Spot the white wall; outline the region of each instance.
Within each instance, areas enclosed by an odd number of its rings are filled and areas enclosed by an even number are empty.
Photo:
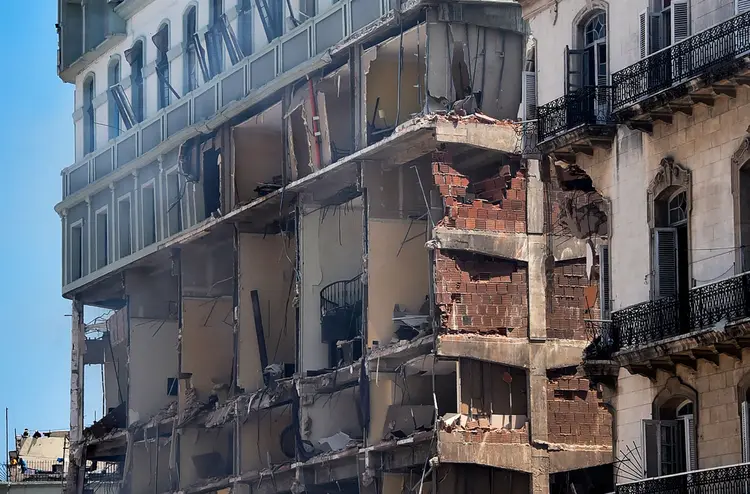
[[[324,368],[328,366],[327,345],[321,343],[320,308],[320,291],[330,283],[353,278],[362,272],[362,240],[363,234],[361,200],[357,199],[350,203],[347,212],[341,206],[335,214],[333,208],[326,210],[310,206],[301,220],[302,301],[301,312],[301,361],[300,366],[302,371]]]

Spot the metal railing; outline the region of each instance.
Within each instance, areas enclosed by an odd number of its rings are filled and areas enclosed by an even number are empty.
[[[750,271],[724,280],[691,289],[684,297],[669,297],[637,304],[612,313],[611,327],[607,330],[611,336],[598,342],[598,346],[591,351],[598,350],[597,355],[609,354],[627,348],[635,348],[709,327],[722,321],[731,322],[750,317]]]
[[[582,125],[603,125],[615,123],[611,114],[611,108],[612,86],[586,86],[578,89],[564,96],[544,105],[538,107],[538,125],[539,141],[543,141],[560,134],[564,133]]]
[[[615,494],[711,494],[715,493],[728,494],[745,494],[750,493],[750,463],[734,465],[694,471],[646,479],[640,481],[617,485],[615,489]]]
[[[84,490],[89,489],[98,493],[104,492],[106,493],[110,492],[114,493],[119,492],[119,482],[123,479],[124,467],[124,462],[95,462],[87,467],[84,482]]]
[[[750,51],[750,12],[746,12],[694,35],[676,44],[654,53],[612,75],[612,84],[614,88],[613,109],[618,110],[687,80],[699,76],[707,77],[713,80],[720,80],[731,75],[735,69],[733,63],[739,57]]]
[[[0,481],[13,483],[24,482],[38,482],[61,481],[64,477],[67,466],[64,461],[44,460],[24,460],[19,462],[10,464],[4,464],[0,470],[1,474]]]
[[[335,282],[328,285],[321,290],[321,312],[323,316],[338,309],[354,307],[358,303],[362,303],[363,292],[361,278],[361,274],[349,280],[344,280]]]

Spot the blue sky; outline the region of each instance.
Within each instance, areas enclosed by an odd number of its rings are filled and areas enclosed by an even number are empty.
[[[73,108],[73,86],[62,82],[56,75],[57,38],[55,30],[57,2],[52,0],[1,0],[0,5],[0,58],[6,70],[0,81],[0,125],[3,147],[2,165],[4,190],[0,194],[0,209],[3,213],[4,239],[0,244],[0,308],[2,312],[0,350],[0,415],[7,406],[10,410],[10,430],[28,428],[41,430],[67,428],[69,423],[70,335],[70,302],[61,298],[61,230],[59,218],[52,208],[61,198],[60,170],[74,161],[72,112]],[[94,411],[101,417],[101,393],[87,400],[86,421],[91,422]],[[92,367],[90,389],[97,390],[98,367]]]

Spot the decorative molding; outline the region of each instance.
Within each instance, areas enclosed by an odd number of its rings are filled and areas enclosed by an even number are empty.
[[[659,419],[659,411],[661,407],[674,398],[683,398],[692,402],[694,407],[694,416],[697,425],[698,413],[698,394],[695,389],[684,383],[678,376],[671,376],[666,382],[662,390],[657,394],[652,403],[652,415],[654,419]]]
[[[733,166],[740,168],[746,165],[750,162],[750,126],[748,126],[747,135],[742,140],[738,148],[733,155],[731,159]]]
[[[655,203],[661,195],[668,191],[681,188],[685,188],[687,192],[688,216],[689,218],[691,207],[691,174],[689,170],[676,163],[672,157],[665,157],[660,164],[659,169],[647,189],[648,211],[648,222],[651,229],[655,228],[654,209]]]

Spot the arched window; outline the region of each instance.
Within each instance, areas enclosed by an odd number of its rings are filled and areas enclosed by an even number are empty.
[[[211,67],[211,73],[214,76],[222,72],[224,67],[224,60],[223,41],[221,29],[222,17],[224,13],[223,0],[210,0],[209,9],[209,29],[206,36],[206,46]]]
[[[253,34],[252,29],[253,19],[252,0],[239,0],[238,33],[240,46],[244,56],[252,54],[253,39],[252,38]]]
[[[198,87],[198,74],[197,49],[194,37],[197,31],[197,10],[195,6],[191,6],[185,14],[184,19],[184,26],[185,52],[184,63],[185,79],[184,83],[185,87],[185,93],[192,91]]]
[[[144,59],[144,46],[142,40],[137,40],[131,49],[125,51],[125,55],[126,59],[131,67],[131,91],[132,107],[136,122],[140,122],[144,120],[145,110],[144,85],[143,77]]]
[[[584,25],[584,48],[586,55],[586,65],[584,68],[584,73],[585,85],[592,86],[600,85],[602,86],[607,85],[608,78],[607,59],[607,26],[606,13],[601,11],[591,17]]]
[[[84,154],[92,153],[95,148],[95,111],[94,107],[95,87],[95,82],[94,75],[90,74],[85,79],[83,85],[83,126],[84,134],[83,138]]]
[[[168,55],[169,47],[169,27],[166,23],[161,25],[158,32],[151,38],[157,50],[156,63],[156,71],[159,82],[158,89],[158,110],[168,106],[170,102],[170,71]]]
[[[696,399],[697,393],[691,388],[681,383],[679,378],[673,377],[667,383],[664,389],[657,396],[653,404],[653,420],[643,420],[644,456],[644,466],[647,477],[654,477],[679,473],[697,469],[696,430]]]
[[[120,115],[119,108],[112,94],[108,90],[108,114],[109,136],[110,139],[116,138],[120,132]],[[113,58],[110,62],[108,68],[108,89],[120,82],[121,73],[120,66],[120,58]]]

